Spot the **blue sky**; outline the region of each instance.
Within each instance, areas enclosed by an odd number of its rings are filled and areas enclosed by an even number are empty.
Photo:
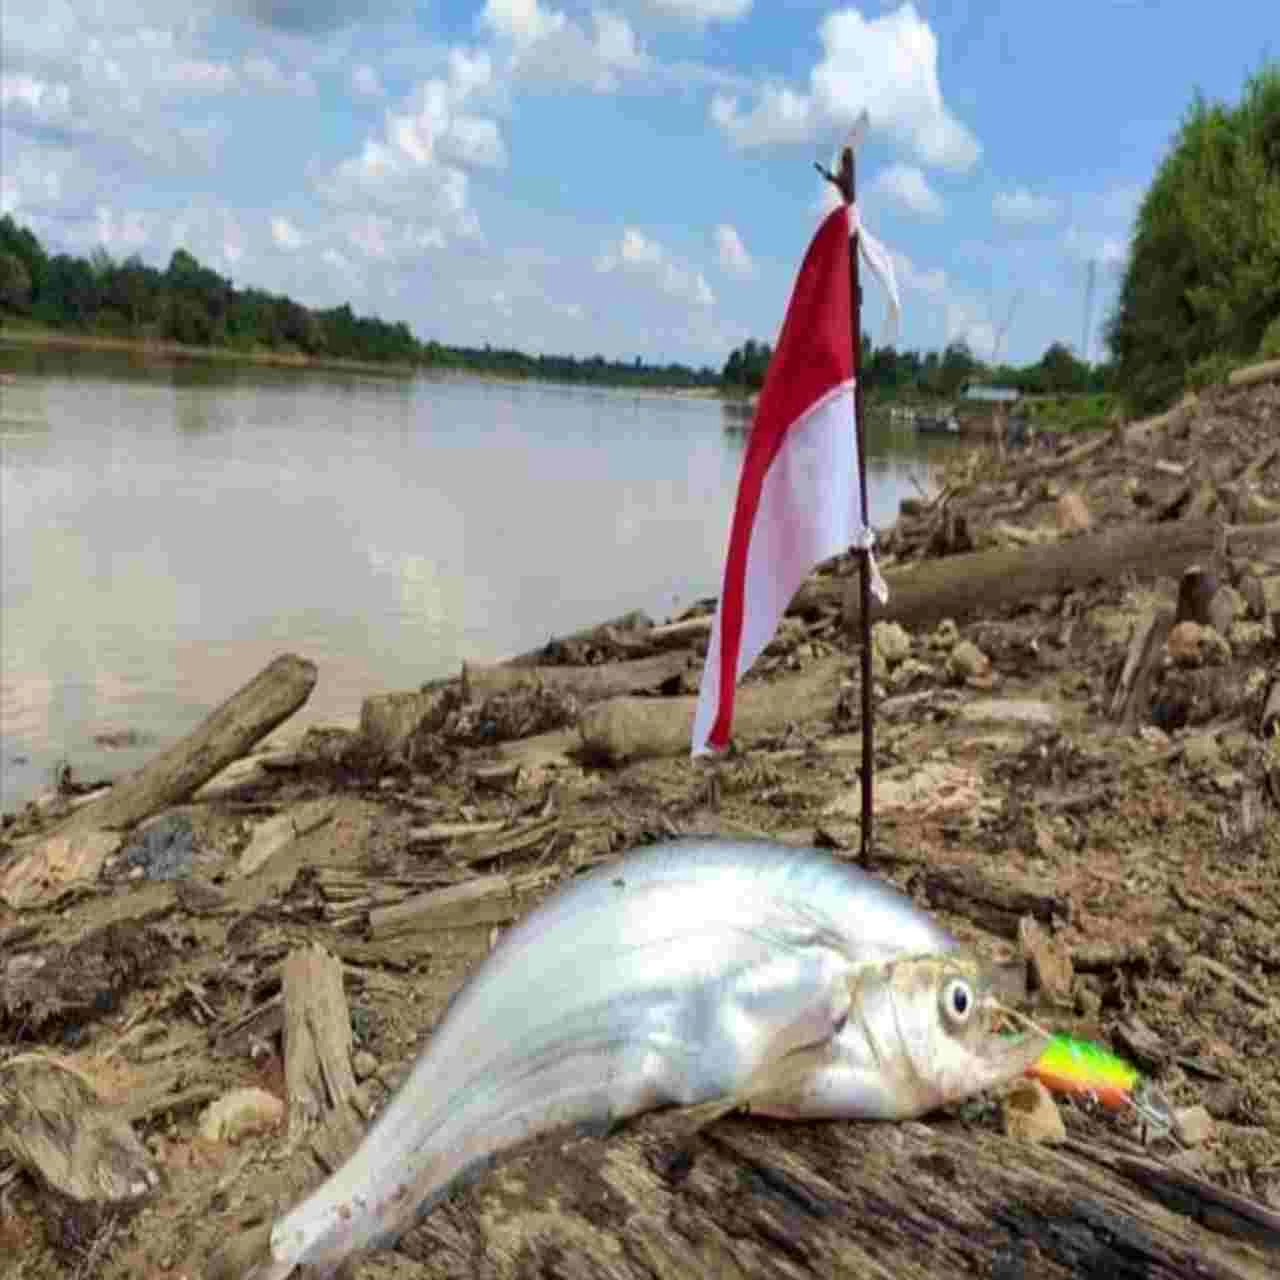
[[[858,163],[866,223],[894,253],[905,306],[901,344],[928,349],[962,337],[987,358],[1011,314],[1003,356],[1029,362],[1055,339],[1081,346],[1087,263],[1098,264],[1090,356],[1097,359],[1138,202],[1195,91],[1234,102],[1277,31],[1275,0],[1224,0],[1210,8],[1170,0],[1081,0],[1072,6],[1016,0],[847,6],[762,0],[487,0],[483,3],[347,0],[4,0],[0,78],[0,205],[57,249],[137,254],[160,266],[179,245],[239,283],[284,291],[313,306],[345,301],[442,341],[721,365],[732,345],[776,334],[796,267],[826,198],[811,162],[829,158],[863,107],[873,126]],[[871,286],[864,324],[879,338],[884,305]]]

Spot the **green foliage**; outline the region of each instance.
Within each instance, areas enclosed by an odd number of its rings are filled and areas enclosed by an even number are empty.
[[[1262,360],[1268,360],[1280,358],[1280,312],[1274,319],[1269,323],[1260,342],[1257,353],[1258,358]]]
[[[1122,387],[1137,411],[1157,409],[1177,397],[1195,369],[1197,378],[1212,376],[1212,356],[1248,358],[1257,350],[1270,322],[1280,313],[1280,64],[1272,63],[1247,82],[1241,103],[1233,108],[1196,98],[1139,209],[1131,254],[1108,337]]]
[[[32,280],[26,264],[18,255],[7,251],[0,251],[0,306],[14,311],[25,312],[29,306],[32,290]]]

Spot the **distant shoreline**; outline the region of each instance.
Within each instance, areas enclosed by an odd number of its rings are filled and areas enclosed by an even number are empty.
[[[460,377],[472,380],[518,384],[544,382],[570,386],[608,388],[689,398],[737,398],[717,386],[695,387],[671,384],[638,384],[602,380],[565,382],[533,376],[525,377],[479,371],[451,365],[416,365],[399,362],[360,361],[335,357],[315,357],[300,353],[265,351],[242,351],[227,347],[184,345],[173,341],[76,333],[40,328],[14,327],[0,324],[0,345],[7,343],[22,347],[126,353],[163,363],[200,362],[283,368],[301,371],[325,370],[397,377]]]

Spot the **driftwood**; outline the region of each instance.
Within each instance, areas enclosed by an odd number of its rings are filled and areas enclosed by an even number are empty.
[[[1159,576],[1177,576],[1194,563],[1212,561],[1222,548],[1231,556],[1263,558],[1280,550],[1280,522],[1227,527],[1212,519],[1119,528],[1036,547],[991,550],[920,563],[910,568],[884,573],[890,595],[886,605],[873,604],[873,620],[888,619],[908,625],[933,625],[945,618],[961,619],[1021,604],[1042,596],[1082,588],[1097,580],[1113,581],[1127,573],[1147,582]],[[842,580],[845,626],[856,634],[860,632],[860,593],[854,580]]]
[[[137,1201],[155,1191],[161,1180],[153,1159],[132,1132],[129,1123],[104,1102],[90,1078],[67,1062],[41,1053],[17,1056],[0,1066],[0,1149],[7,1147],[24,1167],[37,1176],[43,1185],[74,1203],[101,1206]]]
[[[341,1118],[350,1108],[357,1089],[350,1059],[352,1038],[349,1011],[343,984],[341,962],[319,945],[311,945],[290,951],[283,964],[282,987],[284,1006],[284,1056],[291,1133],[295,1135],[321,1122],[333,1111]]]
[[[244,754],[306,702],[318,676],[315,664],[292,655],[281,655],[207,717],[199,727],[98,800],[76,811],[58,828],[21,856],[0,879],[0,898],[15,909],[41,905],[54,898],[73,880],[94,880],[120,840],[113,833],[128,828],[160,810],[188,799],[199,787]]]
[[[586,666],[520,666],[464,663],[461,678],[463,697],[467,702],[482,702],[492,696],[508,693],[535,683],[562,693],[571,693],[583,703],[649,690],[657,690],[668,681],[679,678],[688,664],[685,652],[670,652],[644,658]]]
[[[932,907],[950,910],[971,920],[992,934],[1011,939],[1018,938],[1022,918],[1028,916],[1046,926],[1058,921],[1070,922],[1073,905],[1068,897],[1039,890],[1010,878],[995,879],[981,874],[972,867],[954,867],[931,867],[918,872],[912,879],[911,890],[921,889]]]
[[[399,1249],[442,1280],[510,1280],[535,1274],[569,1280],[682,1280],[688,1276],[867,1278],[871,1280],[942,1280],[969,1275],[1065,1280],[1083,1276],[1196,1280],[1261,1280],[1275,1275],[1280,1238],[1269,1210],[1148,1159],[1102,1154],[1074,1141],[1057,1148],[1030,1145],[941,1118],[922,1124],[792,1124],[734,1117],[687,1141],[673,1135],[677,1116],[649,1115],[614,1137],[568,1136],[532,1143],[430,1214],[400,1242]]]
[[[693,716],[697,701],[696,697],[630,698],[611,699],[585,709],[579,719],[582,754],[591,761],[615,765],[634,760],[678,755],[690,751]],[[735,738],[740,741],[784,731],[788,724],[831,715],[849,662],[845,657],[817,662],[804,673],[779,685],[759,684],[742,687],[736,693],[734,718]]]
[[[1150,685],[1159,656],[1174,624],[1174,613],[1168,609],[1152,610],[1136,627],[1110,707],[1111,717],[1130,728],[1144,715],[1148,705]]]
[[[1232,386],[1244,386],[1272,380],[1280,380],[1280,358],[1233,370],[1228,377],[1228,384]]]

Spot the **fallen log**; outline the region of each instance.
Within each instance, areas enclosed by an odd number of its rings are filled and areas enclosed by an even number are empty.
[[[483,702],[488,698],[539,683],[559,693],[571,693],[584,704],[644,690],[655,690],[668,681],[681,675],[687,663],[685,652],[670,652],[631,660],[587,666],[539,666],[463,663],[461,679],[463,697],[468,702]]]
[[[1280,358],[1236,369],[1231,372],[1228,377],[1228,386],[1244,386],[1272,380],[1280,380]]]
[[[283,963],[282,988],[284,1008],[284,1063],[288,1097],[290,1131],[293,1136],[325,1120],[332,1111],[344,1118],[352,1103],[357,1089],[350,1058],[352,1041],[350,1015],[342,979],[342,963],[322,947],[313,944],[290,952]]]
[[[545,664],[549,652],[561,646],[588,643],[601,640],[609,631],[642,632],[652,626],[652,620],[641,610],[632,610],[615,618],[588,626],[561,636],[553,636],[543,645],[505,660],[503,665],[527,667]]]
[[[256,677],[217,708],[196,729],[131,776],[114,786],[103,798],[74,812],[65,822],[8,868],[0,882],[0,898],[13,908],[35,907],[57,896],[71,881],[96,879],[105,860],[120,843],[114,832],[126,830],[161,809],[185,801],[202,785],[249,750],[305,703],[316,682],[316,664],[287,653],[275,659]]]
[[[1066,1280],[1081,1276],[1156,1277],[1162,1280],[1262,1280],[1275,1274],[1277,1235],[1267,1210],[1253,1202],[1221,1213],[1224,1194],[1198,1178],[1149,1177],[1149,1162],[1111,1156],[1114,1167],[1070,1145],[1054,1148],[1023,1142],[953,1120],[903,1124],[789,1123],[734,1116],[690,1139],[679,1136],[680,1113],[646,1116],[610,1138],[557,1133],[530,1143],[438,1206],[400,1240],[395,1252],[441,1280],[512,1280],[550,1274],[566,1280],[682,1280],[691,1275],[763,1280],[779,1277],[864,1277],[868,1280],[948,1280],[960,1274]],[[209,1224],[203,1252],[244,1228],[241,1220]],[[210,1268],[208,1275],[244,1275]]]
[[[590,762],[617,765],[636,760],[680,755],[690,750],[693,718],[697,699],[691,696],[660,698],[621,697],[598,703],[585,709],[578,720],[582,754]],[[831,716],[848,664],[847,657],[821,661],[800,675],[777,684],[748,685],[736,693],[733,736],[739,741],[784,731],[790,723]]]
[[[1161,576],[1179,577],[1191,564],[1211,562],[1221,551],[1232,557],[1263,558],[1280,551],[1280,522],[1255,525],[1225,526],[1214,519],[1123,527],[1040,546],[995,549],[925,562],[883,574],[890,592],[887,604],[873,603],[872,620],[893,620],[908,626],[932,626],[945,618],[960,619],[1022,604],[1042,596],[1082,588],[1097,580],[1114,581],[1126,573],[1146,582]],[[860,594],[855,580],[832,584],[832,591],[843,591],[844,625],[855,634],[860,634]]]

